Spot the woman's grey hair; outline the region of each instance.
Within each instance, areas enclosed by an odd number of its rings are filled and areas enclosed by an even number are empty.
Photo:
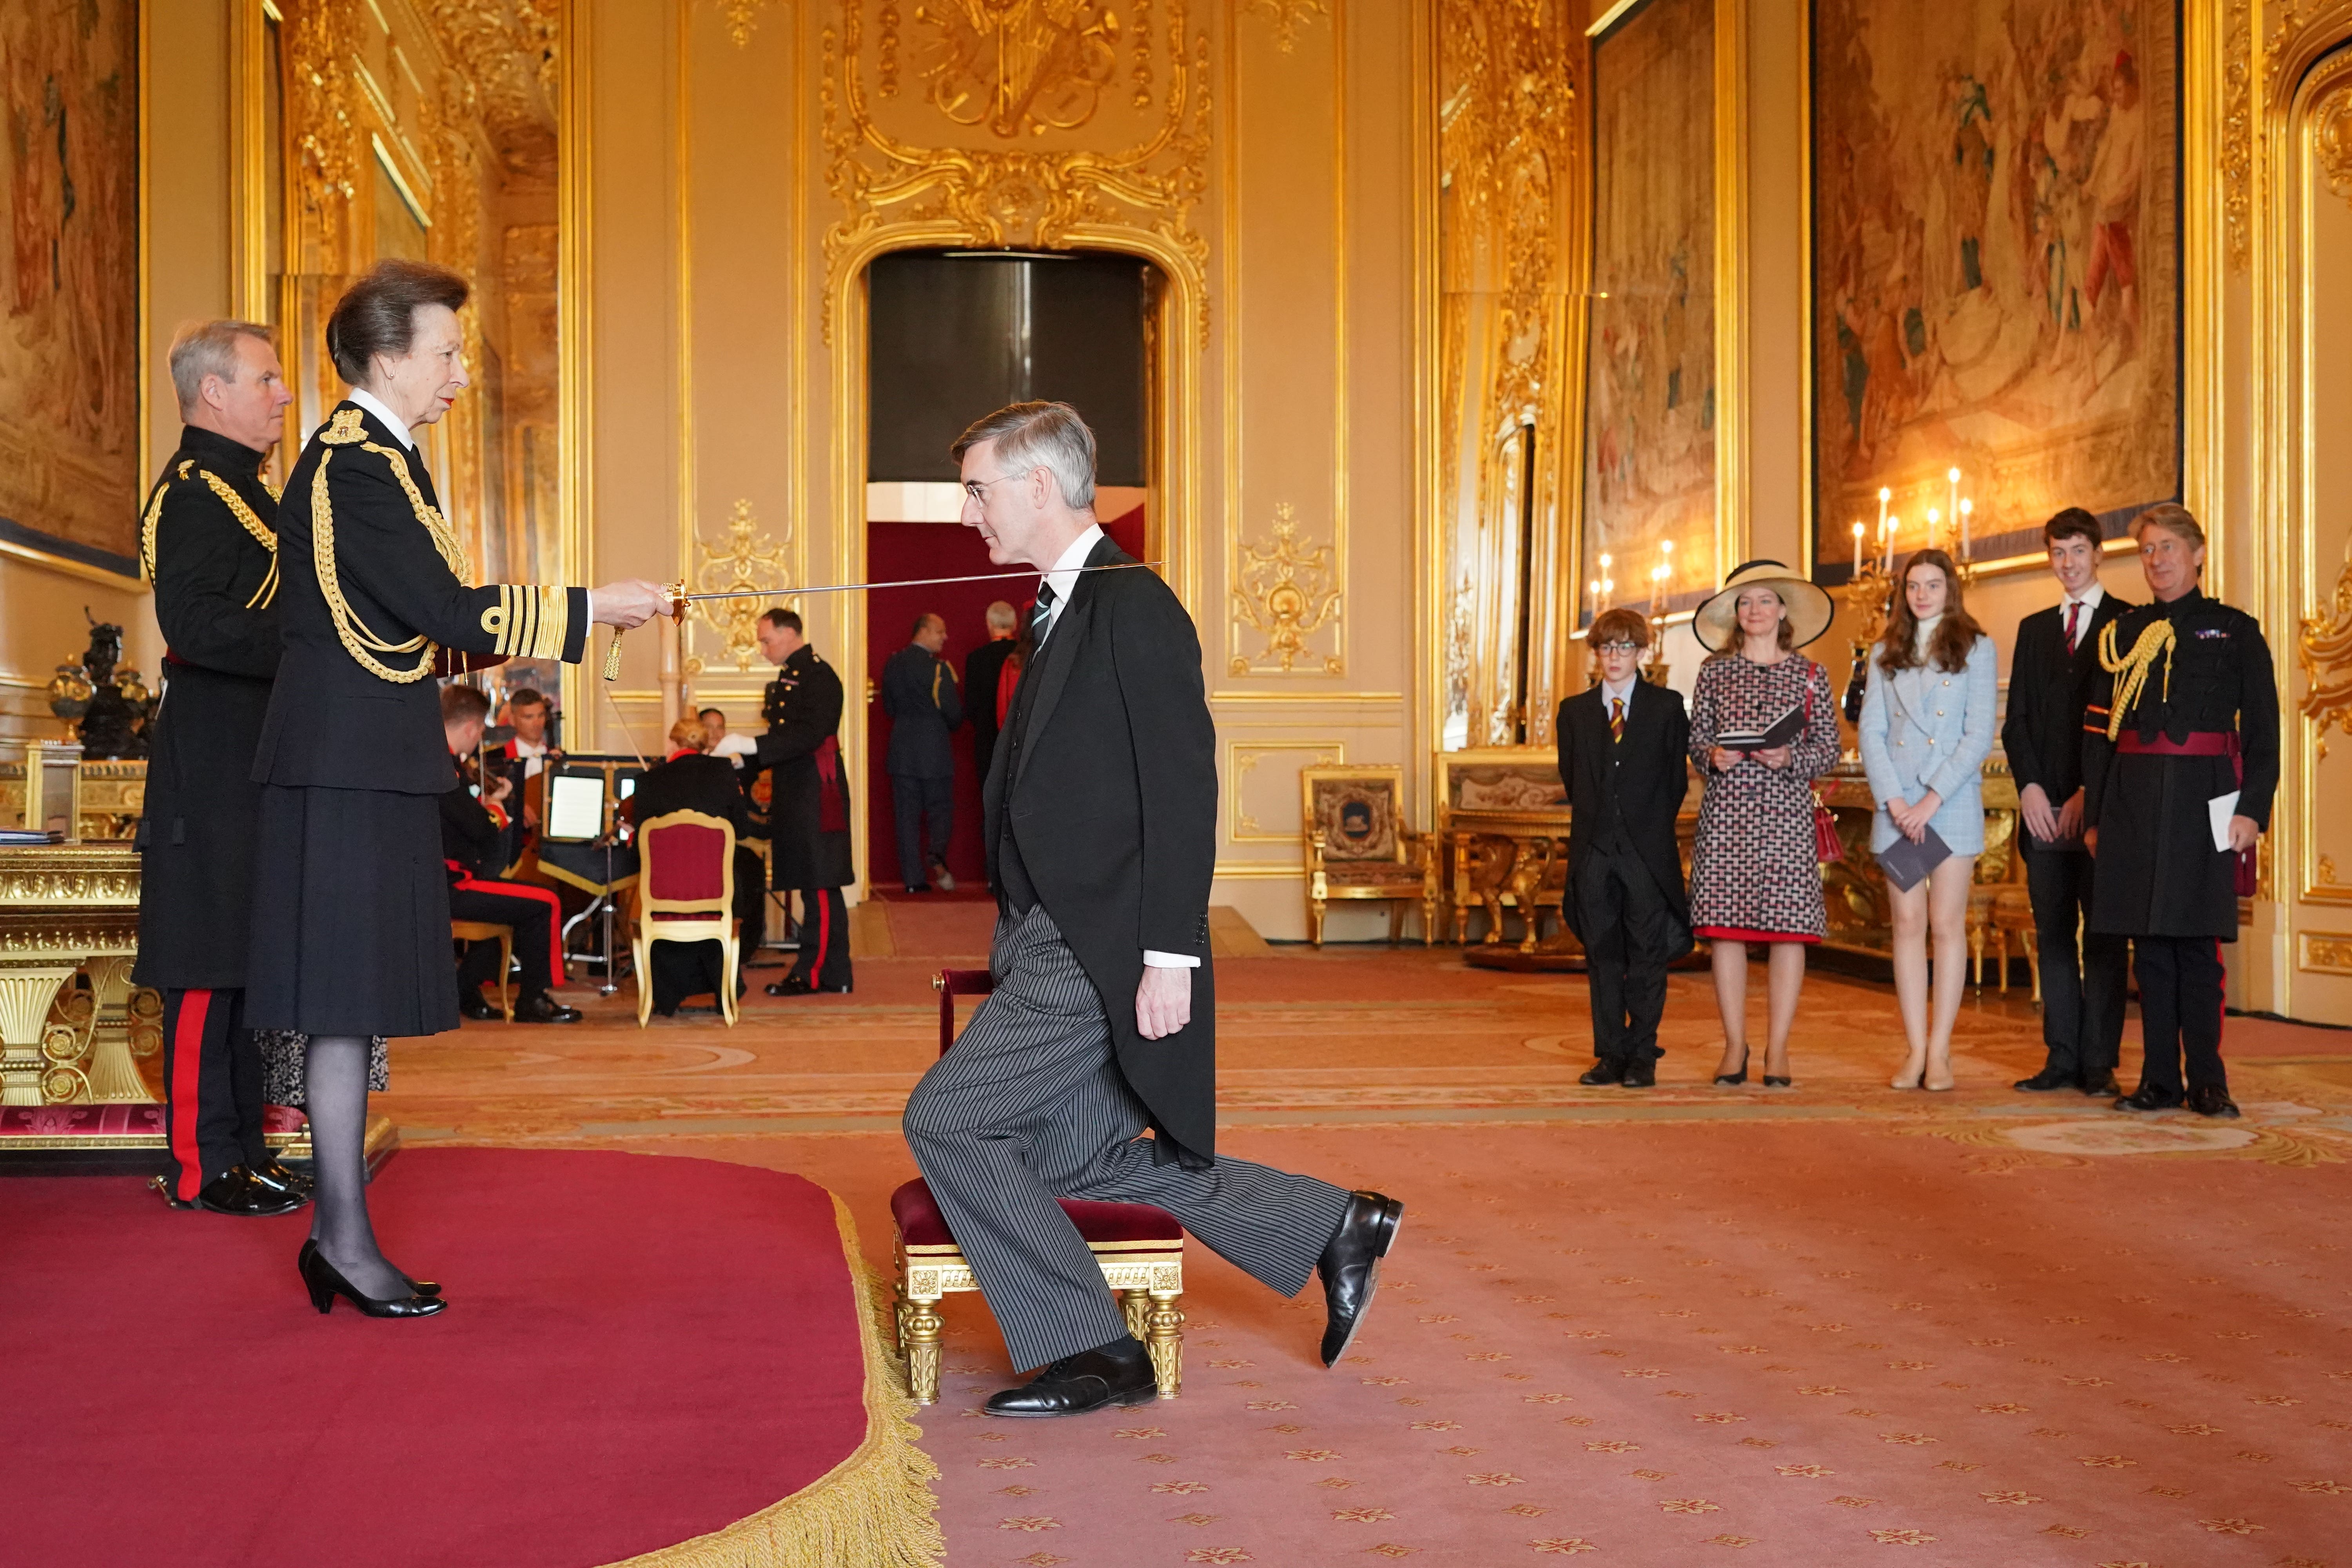
[[[971,425],[950,449],[950,457],[959,463],[969,449],[984,442],[995,442],[994,456],[1003,476],[1022,475],[1042,466],[1052,471],[1064,503],[1074,510],[1090,508],[1095,497],[1096,441],[1092,432],[1074,408],[1066,403],[1032,401],[1011,405]]]
[[[1019,623],[1018,612],[1009,602],[999,600],[990,604],[985,610],[985,624],[992,630],[1010,632],[1017,629]]]
[[[247,336],[268,344],[274,342],[268,327],[242,320],[223,319],[185,323],[175,334],[169,352],[168,363],[179,409],[184,418],[201,403],[203,381],[215,374],[232,385],[238,380],[242,369],[237,355],[237,341]]]

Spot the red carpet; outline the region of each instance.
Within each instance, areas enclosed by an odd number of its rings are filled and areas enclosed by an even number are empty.
[[[292,1265],[309,1217],[251,1222],[168,1211],[136,1179],[16,1179],[0,1183],[0,1256],[8,1261],[0,1316],[14,1444],[46,1480],[13,1486],[0,1529],[0,1560],[14,1563],[244,1565],[278,1558],[363,1564],[603,1564],[719,1529],[808,1486],[852,1454],[867,1435],[860,1331],[830,1194],[799,1176],[705,1160],[601,1152],[410,1151],[384,1167],[371,1204],[388,1256],[446,1286],[452,1310],[424,1322],[370,1321],[341,1302],[324,1319],[310,1308]]]

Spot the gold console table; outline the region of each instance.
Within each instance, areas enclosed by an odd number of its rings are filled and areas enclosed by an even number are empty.
[[[160,1099],[161,998],[130,983],[137,942],[140,869],[138,855],[127,842],[0,847],[0,1110],[71,1105],[149,1105]],[[26,1147],[12,1138],[0,1147]],[[86,984],[67,989],[79,974]]]

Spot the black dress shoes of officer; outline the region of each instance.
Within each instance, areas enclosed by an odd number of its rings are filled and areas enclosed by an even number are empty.
[[[2213,1084],[2196,1085],[2189,1090],[2186,1101],[2188,1108],[2200,1116],[2225,1119],[2237,1119],[2242,1114],[2223,1085]]]
[[[2123,1094],[2113,1070],[2094,1077],[2085,1079],[2077,1085],[2083,1094],[2094,1098],[2118,1098]]]
[[[337,1295],[347,1299],[365,1315],[377,1318],[413,1318],[435,1315],[444,1310],[449,1303],[436,1296],[417,1295],[380,1300],[362,1295],[320,1253],[314,1243],[307,1242],[298,1256],[298,1266],[314,1307],[323,1315],[331,1311]]]
[[[2046,1092],[2078,1087],[2078,1078],[2073,1073],[2060,1071],[2053,1067],[2046,1065],[2032,1077],[2015,1081],[2012,1087],[2018,1090],[2031,1092]]]
[[[1619,1084],[1624,1079],[1624,1063],[1602,1058],[1580,1077],[1579,1083],[1589,1087]]]
[[[764,987],[765,994],[772,996],[806,995],[823,993],[849,994],[853,988],[849,985],[835,987],[821,986],[810,981],[806,976],[792,973],[781,981],[771,983]]]
[[[273,1158],[265,1165],[246,1167],[257,1185],[271,1191],[288,1194],[306,1201],[311,1197],[314,1184],[311,1176],[289,1169]]]
[[[1321,1360],[1327,1368],[1338,1363],[1360,1328],[1375,1292],[1380,1263],[1391,1247],[1401,1224],[1403,1205],[1374,1191],[1351,1192],[1349,1206],[1317,1266],[1326,1289],[1328,1317],[1320,1348]]]
[[[542,993],[526,999],[516,1007],[514,1022],[532,1024],[570,1024],[581,1020],[583,1015],[581,1011],[558,1003],[550,994]]]
[[[1621,1081],[1624,1088],[1650,1088],[1655,1086],[1655,1058],[1628,1063],[1624,1070]]]
[[[309,1201],[307,1192],[298,1194],[257,1181],[248,1168],[240,1165],[229,1168],[202,1188],[193,1202],[181,1200],[173,1194],[168,1178],[157,1177],[154,1185],[171,1208],[181,1210],[199,1210],[238,1217],[273,1217],[296,1211]]]
[[[998,1393],[984,1402],[983,1414],[992,1416],[1032,1418],[1081,1414],[1104,1408],[1133,1406],[1151,1403],[1157,1396],[1157,1378],[1149,1352],[1129,1336],[1118,1342],[1063,1358],[1046,1366],[1027,1384]]]
[[[459,998],[461,1014],[464,1017],[478,1020],[501,1020],[505,1017],[502,1008],[487,998],[478,986],[462,986]]]
[[[2113,1100],[2113,1108],[2137,1111],[2162,1111],[2179,1108],[2182,1103],[2181,1098],[2151,1084],[2143,1083],[2134,1093]]]

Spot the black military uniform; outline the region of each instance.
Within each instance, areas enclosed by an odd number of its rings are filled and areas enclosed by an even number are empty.
[[[755,953],[763,941],[766,895],[759,856],[746,842],[751,829],[751,814],[738,771],[725,759],[686,747],[645,773],[621,811],[641,830],[645,825],[674,812],[691,811],[729,823],[735,829],[731,910],[742,954]],[[685,997],[710,991],[714,995],[724,982],[723,956],[719,942],[662,942],[649,949],[654,1013],[674,1016]]]
[[[787,658],[768,690],[764,710],[770,727],[759,742],[752,765],[771,770],[772,886],[802,892],[803,912],[798,960],[786,978],[767,987],[772,995],[815,991],[849,992],[854,984],[845,903],[840,889],[855,880],[851,843],[848,784],[837,733],[845,703],[842,681],[834,670],[805,643]]]
[[[253,1026],[328,1036],[412,1036],[453,1030],[459,1022],[437,805],[452,777],[434,676],[445,655],[582,658],[590,623],[586,589],[507,584],[467,586],[463,552],[438,511],[425,465],[375,416],[347,400],[309,441],[288,485],[279,520],[284,658],[252,769],[262,788],[248,1017]]]
[[[142,552],[165,642],[164,698],[154,722],[140,843],[142,858],[139,951],[132,979],[163,993],[164,1077],[171,1167],[165,1196],[174,1205],[244,1215],[280,1214],[300,1204],[301,1184],[278,1165],[263,1142],[263,1059],[244,1013],[257,788],[247,776],[280,658],[275,497],[259,472],[265,454],[210,430],[187,426],[144,511]]]
[[[2271,653],[2255,619],[2194,589],[2180,598],[2132,610],[2105,626],[2099,642],[2100,668],[2084,714],[2084,825],[2098,830],[2097,871],[2088,930],[2132,938],[2146,1047],[2139,1089],[2116,1104],[2144,1110],[2183,1104],[2182,1054],[2187,1059],[2186,1102],[2204,1114],[2234,1116],[2221,1054],[2225,976],[2219,943],[2235,941],[2241,856],[2215,848],[2208,802],[2238,790],[2233,811],[2266,829],[2279,773],[2279,706]]]
[[[562,961],[561,900],[554,889],[541,885],[505,880],[498,876],[497,856],[503,847],[509,821],[504,810],[478,800],[465,781],[457,758],[451,758],[456,779],[440,798],[442,849],[452,920],[509,926],[514,956],[520,968],[520,995],[514,1005],[515,1021],[529,1023],[570,1023],[583,1016],[549,995]],[[503,1016],[484,996],[483,984],[506,978],[496,972],[502,949],[494,942],[475,942],[459,962],[457,972],[461,1012],[478,1018]]]

